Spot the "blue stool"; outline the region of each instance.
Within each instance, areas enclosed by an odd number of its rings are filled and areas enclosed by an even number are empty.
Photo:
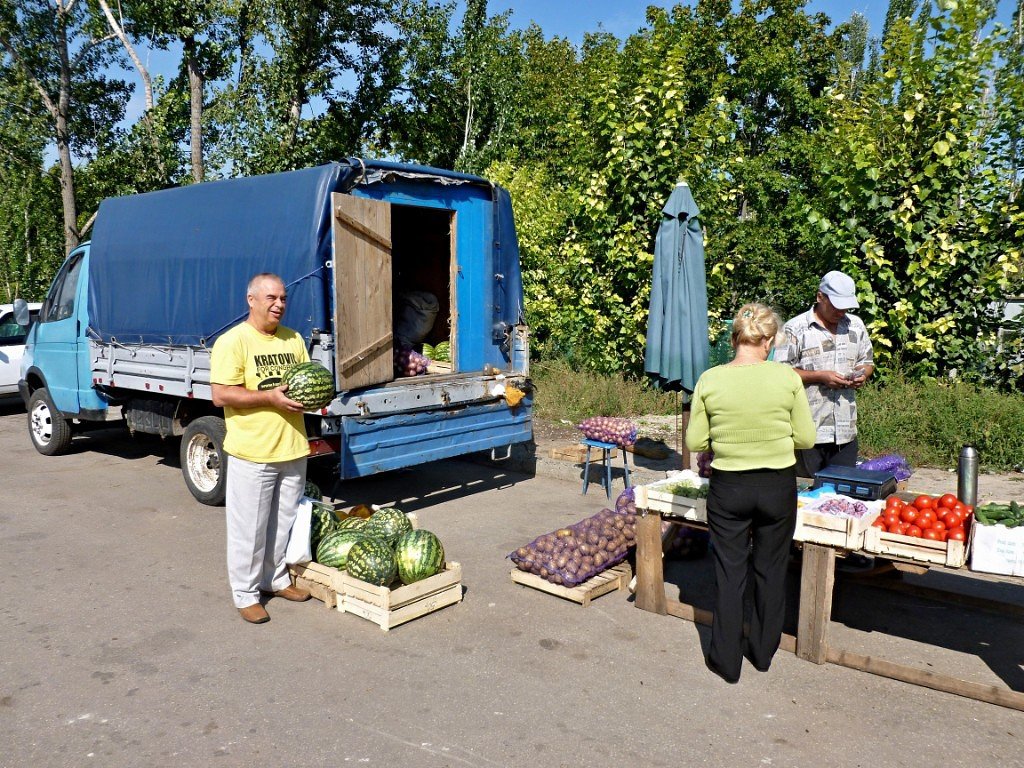
[[[581,444],[587,446],[587,448],[583,478],[582,494],[586,494],[588,489],[590,477],[589,472],[591,460],[591,449],[596,448],[602,450],[600,459],[604,468],[601,482],[606,491],[607,497],[611,497],[612,480],[611,473],[611,451],[619,446],[615,444],[586,438],[581,440]],[[622,452],[625,477],[625,487],[630,488],[630,480],[627,453],[623,448]]]

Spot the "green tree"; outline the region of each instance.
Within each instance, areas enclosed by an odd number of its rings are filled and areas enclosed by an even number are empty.
[[[902,365],[913,376],[977,375],[993,351],[1004,295],[1020,289],[1021,229],[1006,134],[1007,102],[993,87],[993,76],[1003,45],[1004,31],[990,26],[993,7],[980,0],[962,0],[914,20],[903,16],[892,21],[884,41],[878,78],[853,96],[838,88],[831,95],[832,130],[822,134],[818,152],[823,195],[810,208],[810,221],[820,229],[823,248],[840,256],[842,266],[857,278],[862,304],[882,372]]]

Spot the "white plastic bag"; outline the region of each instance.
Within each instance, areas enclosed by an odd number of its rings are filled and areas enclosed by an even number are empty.
[[[289,565],[310,562],[312,558],[310,539],[311,531],[311,520],[313,499],[303,496],[300,500],[297,514],[290,533],[286,551],[285,563]]]

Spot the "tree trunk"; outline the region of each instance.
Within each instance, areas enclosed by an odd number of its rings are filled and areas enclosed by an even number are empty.
[[[79,245],[79,235],[77,227],[77,207],[75,194],[74,171],[71,155],[68,124],[71,96],[71,69],[67,41],[67,10],[61,3],[58,7],[58,16],[60,68],[59,94],[55,112],[56,143],[60,167],[62,204],[66,254]]]
[[[205,175],[204,168],[202,130],[203,103],[205,78],[196,54],[196,43],[194,38],[190,36],[184,40],[186,62],[188,74],[190,94],[190,137],[191,163],[193,180],[198,183],[203,181]]]

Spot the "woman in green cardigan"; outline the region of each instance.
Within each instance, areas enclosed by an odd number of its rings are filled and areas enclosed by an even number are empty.
[[[738,682],[743,655],[761,672],[768,669],[781,639],[785,608],[785,586],[789,551],[796,520],[797,494],[794,450],[814,446],[815,430],[802,380],[789,366],[767,361],[781,325],[778,316],[764,304],[752,303],[741,307],[732,324],[732,345],[736,354],[731,362],[706,371],[695,386],[685,444],[692,451],[714,451],[707,507],[717,586],[710,647],[704,661],[710,669],[730,683]],[[743,602],[750,563],[754,579],[754,606],[746,647],[743,641]]]

